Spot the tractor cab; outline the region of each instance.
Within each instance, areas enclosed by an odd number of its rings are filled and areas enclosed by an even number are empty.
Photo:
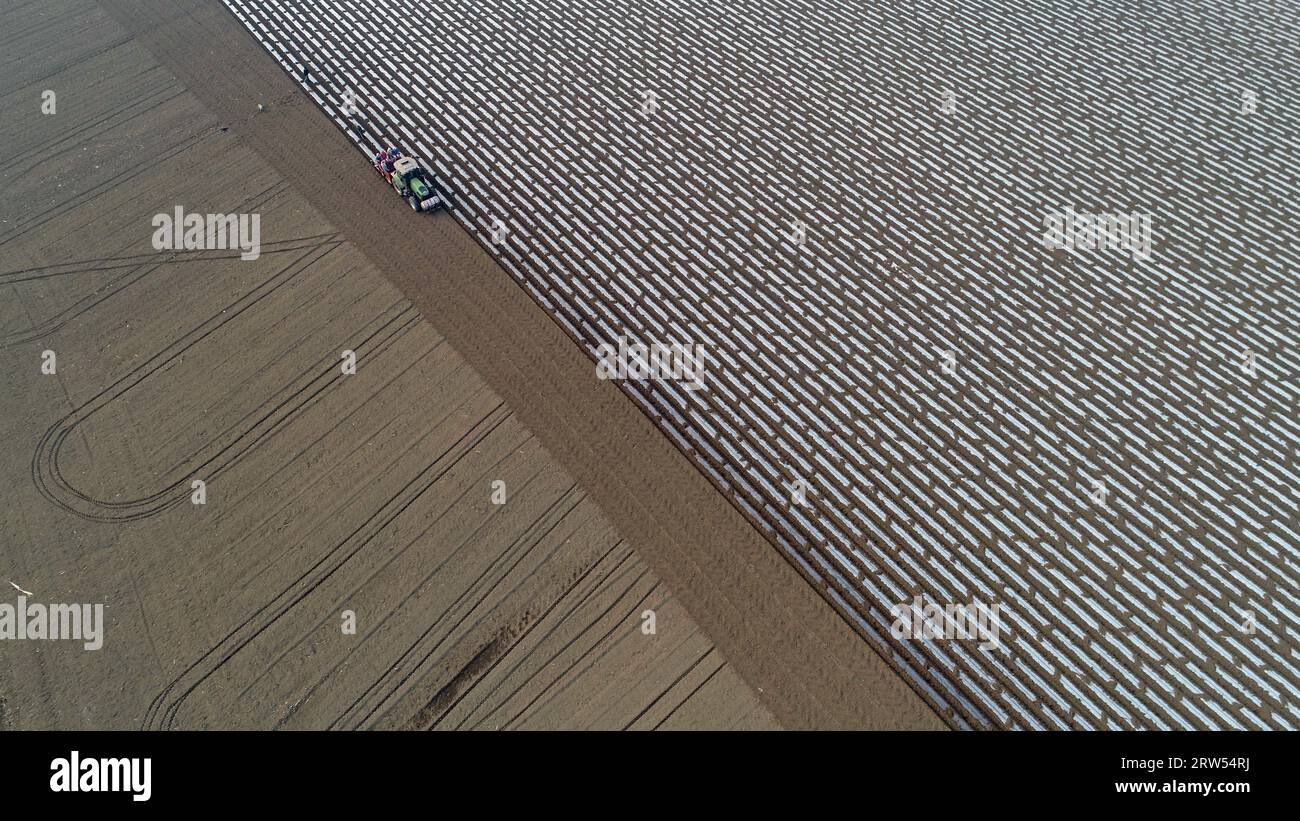
[[[392,181],[398,192],[404,194],[412,190],[412,183],[418,181],[427,183],[427,178],[421,166],[412,158],[400,158],[393,163]]]

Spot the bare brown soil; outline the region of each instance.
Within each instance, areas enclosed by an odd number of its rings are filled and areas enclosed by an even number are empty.
[[[104,649],[87,652],[74,642],[0,642],[0,728],[765,728],[777,722],[646,557],[635,518],[607,516],[629,477],[597,472],[580,477],[550,450],[565,438],[533,435],[563,403],[588,399],[563,388],[484,381],[482,365],[500,357],[518,371],[522,340],[504,332],[491,344],[465,332],[482,314],[457,317],[483,294],[440,298],[454,283],[487,274],[482,255],[447,219],[415,222],[310,106],[276,86],[277,72],[218,8],[111,4],[112,17],[91,0],[40,0],[0,11],[0,178],[0,602],[16,602],[21,587],[34,602],[103,602]],[[192,211],[261,214],[262,256],[248,263],[225,251],[154,251],[150,219],[179,204]],[[242,71],[268,110],[229,83]],[[537,312],[525,300],[507,322],[536,323]],[[39,113],[44,89],[58,92],[56,114]],[[358,354],[355,376],[339,368],[344,349]],[[206,505],[190,501],[194,479],[206,481]],[[46,349],[57,353],[57,373],[39,371]],[[506,482],[507,504],[491,503],[495,480]],[[656,634],[640,630],[646,610],[655,612]],[[340,627],[348,611],[356,615],[355,636]],[[391,223],[420,227],[408,234],[386,230]]]

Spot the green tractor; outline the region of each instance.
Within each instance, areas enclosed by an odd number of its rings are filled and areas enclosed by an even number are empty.
[[[386,152],[381,152],[374,156],[374,168],[414,210],[433,210],[446,207],[450,202],[444,192],[433,183],[433,176],[419,162],[410,157],[404,157],[395,147]]]
[[[385,174],[398,195],[407,200],[413,210],[418,212],[434,210],[446,204],[442,195],[435,185],[432,175],[417,161],[409,157],[401,157],[393,162],[391,174]]]

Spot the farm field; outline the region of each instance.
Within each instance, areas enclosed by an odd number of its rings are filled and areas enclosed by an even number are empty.
[[[41,1],[0,9],[0,50],[9,60],[0,83],[0,175],[0,533],[0,601],[103,603],[103,646],[90,653],[69,642],[7,641],[0,645],[0,729],[767,728],[776,721],[604,513],[464,358],[340,231],[240,138],[245,125],[216,115],[91,0]],[[260,214],[260,255],[242,260],[238,251],[154,249],[152,218],[179,205],[190,211]],[[58,90],[56,113],[41,115],[41,90]],[[355,354],[355,373],[344,373],[343,351]],[[47,350],[56,354],[54,373],[41,371]],[[655,633],[641,630],[646,611],[655,613]],[[497,481],[504,483],[504,505],[492,503]],[[204,481],[203,504],[194,503],[195,479]],[[375,196],[404,218],[401,202]],[[429,258],[419,268],[455,263]]]
[[[453,215],[593,359],[610,345],[680,343],[704,349],[703,381],[628,380],[619,384],[705,476],[950,727],[1059,729],[1292,728],[1300,722],[1300,673],[1295,660],[1297,551],[1300,547],[1297,245],[1296,8],[1285,3],[1037,3],[671,2],[398,0],[377,13],[362,1],[224,0],[236,17],[364,153],[396,143],[428,157],[458,198]],[[900,634],[895,612],[980,604],[998,608],[1003,627],[998,642],[930,641]]]
[[[1299,13],[1287,3],[925,3],[491,0],[315,0],[28,0],[0,10],[0,639],[12,600],[103,603],[107,622],[99,651],[42,641],[0,642],[0,728],[1293,729],[1300,725],[1300,469],[1300,251],[1300,106],[1295,99]],[[375,171],[375,154],[394,145],[423,164],[449,208],[416,214]]]

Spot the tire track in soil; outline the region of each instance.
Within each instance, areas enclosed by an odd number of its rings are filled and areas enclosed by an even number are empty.
[[[31,473],[35,485],[48,500],[71,513],[96,521],[132,521],[154,515],[188,497],[188,476],[146,496],[126,501],[99,500],[73,487],[62,474],[58,458],[65,440],[77,427],[154,374],[164,370],[184,353],[299,276],[342,243],[332,241],[315,245],[243,297],[233,303],[91,398],[46,431],[33,454]],[[203,472],[206,479],[215,478],[245,453],[281,429],[343,375],[330,352],[272,398],[263,401],[250,415],[263,414],[226,442],[214,440],[194,458],[204,458],[191,472]],[[398,302],[362,329],[361,341],[351,347],[359,353],[371,355],[384,351],[420,321],[413,307]]]
[[[143,722],[142,730],[171,729],[181,708],[190,694],[252,642],[305,600],[323,583],[363,553],[366,547],[464,457],[510,416],[503,403],[498,405],[491,412],[479,420],[443,453],[404,485],[350,534],[323,555],[277,596],[258,609],[188,667],[156,696]]]
[[[583,495],[573,486],[557,497],[513,542],[504,548],[467,588],[434,619],[425,630],[371,686],[355,700],[330,727],[334,728],[365,707],[363,702],[370,701],[373,705],[353,723],[358,727],[364,726],[379,712],[381,719],[388,712],[384,705],[399,696],[401,688],[418,675],[420,670],[426,667],[437,651],[495,590],[496,583],[486,581],[496,568],[513,558],[513,564],[496,575],[498,581],[507,577],[514,568],[557,527],[566,522],[567,517],[582,501]],[[449,626],[443,635],[424,649],[420,645],[427,643],[436,628],[444,627],[442,620],[457,609],[464,609],[463,613],[455,623]],[[371,696],[380,686],[393,681],[383,695]],[[551,555],[563,546],[562,541],[553,548]],[[571,501],[561,513],[559,508]],[[577,530],[583,523],[570,527]]]
[[[8,284],[15,285],[60,277],[101,274],[121,270],[125,271],[57,313],[27,328],[0,334],[0,348],[26,343],[49,335],[130,287],[157,270],[190,262],[236,258],[238,253],[229,254],[206,251],[190,251],[78,261],[0,273],[0,285]],[[319,246],[321,242],[331,239],[331,235],[264,243],[261,253],[270,256]]]
[[[518,647],[558,608],[567,601],[570,595],[617,549],[626,545],[621,539],[584,569],[575,573],[572,582],[539,614],[534,617],[525,613],[524,629],[515,632],[513,642],[482,671],[482,677],[489,675]],[[556,619],[555,623],[538,638],[537,645],[544,644],[587,599],[591,590]],[[430,717],[429,723],[420,725],[419,729],[435,729],[444,719],[472,690],[466,689],[438,715]],[[622,562],[632,554],[629,550],[624,552],[623,558],[594,582],[593,590],[601,587],[606,579],[611,578]],[[482,704],[487,703],[500,687],[500,682],[488,691],[466,716],[467,721]],[[510,668],[501,679],[507,682],[526,661],[522,659]],[[455,729],[461,729],[464,723],[463,719]]]
[[[411,605],[411,601],[447,564],[453,564],[462,549],[466,548],[490,523],[485,521],[460,543],[447,557],[431,568],[425,576],[371,628],[361,638],[351,650],[321,674],[317,682],[304,692],[300,701],[308,700],[320,686],[326,684],[338,669],[348,664],[365,643],[386,626],[389,617]],[[333,605],[340,605],[359,593],[371,580],[398,560],[444,520],[440,515],[407,540],[401,549],[393,551],[381,565],[368,567],[368,571],[347,593],[336,600]],[[336,606],[321,610],[327,614],[306,628],[293,643],[286,646],[240,692],[241,697],[247,694],[264,676],[269,674],[279,661],[286,658],[331,618]],[[512,482],[512,494],[517,498],[528,491],[533,482],[546,468],[541,468],[521,482]],[[515,451],[522,443],[516,443],[492,465],[480,472],[480,479],[486,475],[500,475],[497,470]],[[473,489],[471,484],[448,507],[448,511],[458,508],[466,502]],[[359,699],[388,678],[399,659],[383,674],[375,679]],[[429,630],[439,625],[446,613],[460,602],[460,598],[430,622]],[[442,419],[431,424],[426,434],[430,434],[440,425]]]

